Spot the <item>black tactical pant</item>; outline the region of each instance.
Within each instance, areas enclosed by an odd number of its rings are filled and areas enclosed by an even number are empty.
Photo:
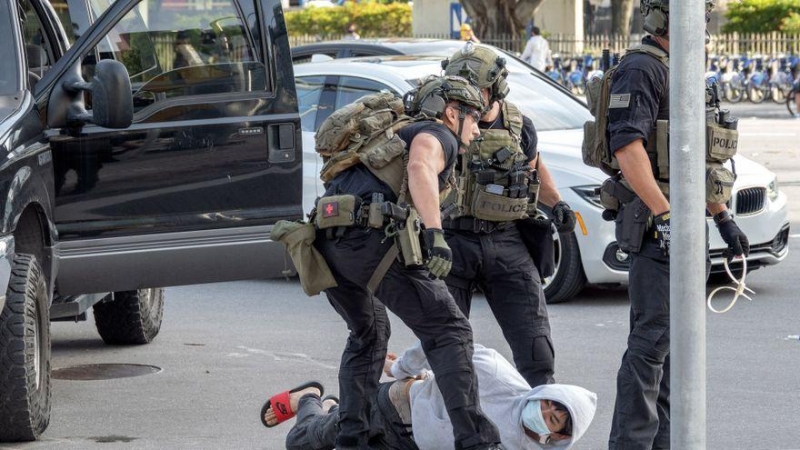
[[[630,331],[627,350],[623,356],[617,379],[617,394],[609,444],[609,450],[645,450],[670,448],[670,392],[669,335],[670,331],[669,290],[670,285],[669,266],[669,257],[663,256],[656,241],[646,236],[639,253],[631,253],[631,264],[629,273],[630,321]]]
[[[629,295],[631,306],[628,348],[623,356],[617,379],[617,393],[608,450],[659,450],[670,449],[670,363],[669,359],[670,299],[669,257],[663,255],[650,229],[645,235],[641,249],[638,253],[631,253],[631,265],[629,273]],[[711,262],[708,252],[708,228],[706,224],[706,280],[710,274]]]
[[[468,320],[457,307],[443,282],[430,279],[427,269],[408,269],[396,260],[386,274],[373,296],[365,288],[376,267],[392,244],[392,239],[384,239],[384,231],[365,228],[349,228],[341,238],[329,239],[319,232],[315,245],[328,263],[339,286],[325,291],[331,304],[346,322],[350,332],[340,365],[339,380],[341,399],[339,410],[339,434],[336,441],[337,449],[367,448],[370,432],[369,413],[377,392],[391,330],[385,306],[398,316],[419,338],[444,399],[453,426],[456,450],[481,449],[500,441],[497,429],[483,414],[479,405],[477,380],[472,361],[473,348],[472,331]]]
[[[306,395],[300,399],[296,424],[286,437],[286,450],[333,450],[338,430],[338,406],[333,406],[328,413],[323,412],[321,399],[314,395]],[[376,397],[370,408],[370,431],[369,448],[376,450],[418,450],[410,430],[402,424],[402,420],[388,396],[389,387],[397,381],[381,384]]]
[[[551,338],[551,333],[545,298],[539,274],[528,251],[523,243],[516,226],[488,233],[445,229],[446,239],[453,252],[453,267],[446,281],[449,289],[463,313],[469,317],[472,296],[476,287],[483,291],[490,307],[512,351],[516,368],[532,387],[554,382],[554,353]]]

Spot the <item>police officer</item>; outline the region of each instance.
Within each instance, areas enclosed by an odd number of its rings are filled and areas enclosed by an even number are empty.
[[[464,313],[469,315],[473,293],[477,287],[483,291],[512,351],[516,367],[532,387],[554,382],[554,354],[546,303],[540,276],[515,224],[517,220],[536,214],[536,192],[541,181],[541,201],[552,209],[555,224],[560,232],[572,231],[576,218],[569,206],[562,201],[548,170],[537,154],[537,135],[532,121],[521,113],[517,107],[503,98],[508,94],[506,62],[489,47],[468,43],[445,63],[446,74],[467,77],[481,88],[482,94],[489,105],[479,124],[483,134],[480,142],[473,142],[458,164],[460,186],[465,192],[460,195],[459,211],[462,216],[444,221],[447,241],[454,253],[453,267],[446,281],[451,293]],[[549,228],[549,220],[544,220],[542,226]]]
[[[617,394],[608,449],[666,449],[670,448],[669,294],[670,204],[668,194],[668,170],[661,170],[656,162],[660,151],[668,151],[668,145],[661,148],[657,138],[658,120],[669,120],[669,69],[667,64],[669,49],[668,23],[670,3],[666,0],[641,0],[641,11],[644,16],[644,30],[650,34],[643,39],[641,48],[648,50],[629,52],[620,63],[612,78],[608,116],[609,145],[621,170],[623,178],[635,195],[617,215],[617,241],[631,240],[629,283],[629,293],[631,306],[628,345],[617,376]],[[712,214],[722,237],[729,247],[728,255],[748,255],[749,241],[738,227],[724,204],[707,203],[707,209]],[[635,239],[636,215],[646,211],[642,203],[653,213],[652,227],[642,226],[643,232]],[[713,1],[706,0],[707,16],[713,6]]]
[[[426,266],[409,267],[395,259],[373,293],[367,287],[373,274],[393,244],[383,229],[355,225],[335,234],[318,233],[315,245],[329,265],[338,285],[325,291],[330,303],[346,322],[350,333],[341,361],[339,379],[341,398],[336,449],[369,449],[370,402],[375,399],[387,350],[390,328],[386,308],[398,315],[420,340],[443,395],[452,424],[456,449],[500,449],[498,429],[483,415],[479,405],[476,375],[471,361],[473,350],[472,331],[468,320],[458,309],[444,282],[431,276],[445,277],[451,263],[451,252],[444,238],[439,212],[439,194],[446,186],[460,147],[466,146],[480,134],[477,124],[484,105],[478,90],[463,79],[455,77],[432,77],[418,89],[414,102],[421,105],[423,111],[436,116],[436,120],[417,121],[399,130],[397,134],[407,145],[407,185],[410,198],[426,227],[423,232],[430,256]],[[368,205],[377,193],[386,201],[397,202],[398,196],[393,188],[382,181],[363,164],[357,164],[336,176],[328,185],[325,195],[352,194]]]

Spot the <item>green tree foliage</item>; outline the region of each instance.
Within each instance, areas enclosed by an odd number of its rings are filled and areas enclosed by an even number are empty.
[[[411,5],[406,2],[399,2],[383,3],[379,1],[363,2],[357,3],[349,2],[342,6],[332,7],[310,7],[293,11],[287,11],[285,15],[288,30],[291,34],[302,35],[338,36],[343,34],[348,24],[352,22],[356,24],[361,37],[406,37],[411,36]]]
[[[800,32],[800,0],[742,0],[738,2],[732,2],[728,4],[728,10],[726,14],[728,21],[723,27],[722,32],[759,33],[778,31],[789,32]]]

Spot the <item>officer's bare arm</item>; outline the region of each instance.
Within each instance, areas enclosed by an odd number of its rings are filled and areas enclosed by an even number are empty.
[[[638,139],[615,151],[615,156],[619,164],[621,171],[635,192],[644,202],[650,209],[655,216],[669,210],[670,206],[668,201],[659,188],[657,183],[652,173],[652,169],[642,139]]]
[[[727,210],[727,206],[725,204],[707,203],[706,207],[708,211],[712,214],[712,216],[717,214],[723,211]]]
[[[439,198],[438,175],[445,167],[444,151],[439,140],[430,134],[420,132],[411,142],[408,166],[409,190],[414,204],[426,227],[431,228],[442,228],[439,212]]]
[[[543,159],[539,161],[538,168],[538,175],[540,179],[540,190],[539,201],[550,207],[552,207],[562,199],[557,189],[555,181],[546,166]],[[536,168],[536,161],[541,158],[538,155],[530,164],[530,168]]]

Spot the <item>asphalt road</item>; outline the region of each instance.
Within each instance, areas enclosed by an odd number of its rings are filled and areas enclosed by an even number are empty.
[[[124,363],[157,366],[161,372],[143,376],[97,381],[54,380],[52,421],[41,441],[27,444],[0,444],[0,449],[281,449],[290,423],[269,430],[262,427],[258,417],[261,406],[269,395],[311,379],[320,380],[330,393],[337,393],[337,364],[348,330],[323,297],[305,297],[296,280],[268,280],[168,288],[162,333],[149,346],[109,347],[102,343],[91,322],[52,324],[54,370],[86,364]],[[707,314],[708,448],[714,450],[800,450],[800,390],[797,385],[800,371],[800,313],[798,265],[800,246],[800,233],[793,231],[789,257],[782,264],[749,274],[748,285],[757,292],[752,303],[742,300],[726,315]],[[569,303],[549,306],[556,352],[556,375],[559,382],[582,385],[598,394],[599,404],[594,422],[576,449],[605,449],[613,409],[615,378],[628,330],[628,304],[625,289],[587,290]],[[753,119],[733,107],[734,114],[742,117],[742,152],[777,172],[783,189],[793,200],[789,202],[793,230],[800,230],[800,121],[766,115],[766,109]],[[486,304],[479,299],[475,302],[472,321],[476,340],[510,357],[510,352]],[[413,341],[413,337],[395,317],[391,349],[399,352]]]

